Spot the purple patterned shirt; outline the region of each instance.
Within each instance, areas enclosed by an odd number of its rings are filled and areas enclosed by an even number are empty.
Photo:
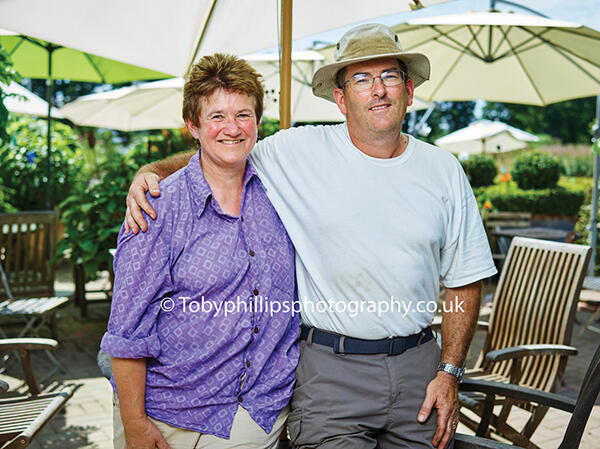
[[[223,213],[203,175],[197,153],[187,166],[161,182],[161,197],[147,197],[157,213],[157,220],[148,220],[148,232],[127,235],[121,230],[114,264],[115,282],[108,329],[100,347],[112,356],[120,358],[147,358],[146,409],[148,416],[178,427],[228,438],[238,405],[244,407],[256,423],[269,433],[280,412],[290,400],[295,379],[294,372],[298,359],[297,338],[299,334],[298,315],[295,311],[294,251],[283,225],[265,193],[264,188],[251,163],[247,163],[239,218]]]

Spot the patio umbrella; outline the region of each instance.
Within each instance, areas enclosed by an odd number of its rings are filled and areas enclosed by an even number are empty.
[[[19,84],[13,81],[8,86],[0,82],[0,90],[10,95],[4,98],[3,103],[7,110],[12,113],[41,117],[47,117],[48,111],[48,103],[44,100],[35,94]],[[54,107],[51,110],[52,118],[61,119],[65,117]]]
[[[28,78],[40,78],[48,80],[46,98],[48,106],[47,118],[48,122],[47,133],[47,159],[46,176],[48,181],[46,191],[46,208],[50,209],[51,125],[51,118],[50,109],[53,103],[53,81],[58,78],[76,81],[82,81],[102,83],[120,83],[128,81],[166,78],[171,76],[166,74],[98,56],[71,48],[52,41],[47,41],[16,33],[12,31],[0,29],[0,43],[6,51],[16,71],[22,76]]]
[[[443,2],[448,0],[381,0],[373,3],[360,0],[302,0],[292,5],[292,0],[256,0],[250,1],[228,0],[180,0],[174,3],[162,0],[107,0],[89,7],[78,0],[2,0],[0,4],[0,25],[26,35],[57,43],[91,53],[177,76],[183,76],[193,62],[203,55],[219,52],[244,54],[281,44],[283,56],[284,98],[289,98],[291,40],[357,22]],[[289,121],[284,113],[284,122]],[[290,105],[286,99],[282,104]]]
[[[539,137],[498,121],[479,120],[466,127],[453,132],[436,140],[435,144],[440,147],[454,153],[478,154],[482,153],[495,154],[519,150],[527,147],[527,142],[535,142],[539,141]]]
[[[470,13],[416,19],[393,27],[400,39],[405,51],[422,52],[428,56],[432,64],[431,80],[418,88],[418,94],[424,99],[430,101],[463,101],[481,99],[493,101],[538,105],[542,106],[561,101],[583,97],[594,96],[600,93],[600,32],[578,24],[528,15],[494,12],[468,12]]]
[[[108,128],[126,131],[179,128],[184,125],[182,117],[183,86],[184,80],[179,78],[163,80],[139,84],[99,93],[82,96],[64,106],[60,110],[70,121],[78,125],[85,126]]]

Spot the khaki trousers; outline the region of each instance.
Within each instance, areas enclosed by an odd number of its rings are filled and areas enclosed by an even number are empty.
[[[249,414],[243,407],[239,406],[235,416],[229,440],[208,434],[202,434],[194,431],[178,428],[157,420],[149,418],[157,427],[173,449],[275,449],[278,444],[279,437],[289,411],[289,404],[279,415],[269,435],[257,424],[252,419]],[[120,407],[115,394],[113,413],[113,443],[115,449],[126,449],[124,429],[120,415]]]

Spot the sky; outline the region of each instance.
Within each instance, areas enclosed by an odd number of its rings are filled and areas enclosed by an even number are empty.
[[[595,29],[600,30],[600,0],[524,0],[511,2],[518,3],[541,13],[553,19],[576,22]],[[393,25],[420,17],[435,16],[449,14],[456,14],[471,11],[488,11],[490,6],[490,0],[456,0],[439,4],[416,11],[392,15],[366,21],[365,22],[376,22]],[[341,28],[294,41],[293,46],[295,50],[310,48],[316,40],[333,44],[337,42],[341,36],[351,26]],[[512,11],[516,13],[532,14],[522,9],[511,5],[504,4],[497,0],[496,8],[504,12]],[[277,50],[273,47],[270,51]]]

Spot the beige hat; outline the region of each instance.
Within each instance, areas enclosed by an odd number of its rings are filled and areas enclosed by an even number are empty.
[[[429,79],[430,69],[430,61],[425,55],[418,53],[404,53],[397,36],[389,27],[379,24],[366,24],[352,28],[344,34],[337,45],[334,55],[335,62],[322,67],[315,72],[312,82],[312,88],[314,95],[324,98],[330,101],[334,101],[333,92],[336,87],[335,78],[338,71],[346,66],[356,63],[379,58],[394,58],[403,61],[407,68],[408,77],[412,79],[416,87]]]

